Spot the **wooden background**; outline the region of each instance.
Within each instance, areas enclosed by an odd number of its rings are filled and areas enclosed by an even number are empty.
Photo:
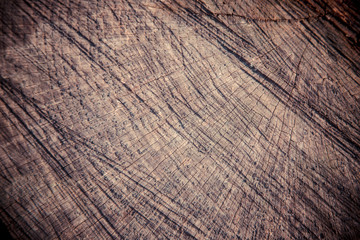
[[[354,239],[360,238],[360,51],[359,43],[360,19],[355,1],[316,1],[240,0],[234,1],[126,0],[57,0],[1,0],[0,73],[0,218],[14,238],[25,239]]]

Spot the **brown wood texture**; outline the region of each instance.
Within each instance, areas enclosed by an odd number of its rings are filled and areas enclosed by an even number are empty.
[[[0,68],[0,218],[14,238],[27,239],[360,239],[360,85],[359,8],[352,1],[284,1],[270,0],[204,1],[70,0],[1,0]]]

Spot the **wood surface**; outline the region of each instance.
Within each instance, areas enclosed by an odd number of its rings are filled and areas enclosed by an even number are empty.
[[[234,1],[128,0],[11,0],[1,0],[0,51],[0,219],[15,239],[360,239],[360,51],[359,42],[360,22],[359,9],[355,1],[315,1],[241,0]]]

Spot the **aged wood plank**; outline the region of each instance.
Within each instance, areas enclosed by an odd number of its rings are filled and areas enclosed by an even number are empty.
[[[354,1],[213,1],[148,0],[144,1],[13,0],[1,1],[0,70],[0,184],[1,188],[0,217],[14,238],[25,239],[334,239],[355,239],[360,236],[360,165],[360,86],[359,10]]]

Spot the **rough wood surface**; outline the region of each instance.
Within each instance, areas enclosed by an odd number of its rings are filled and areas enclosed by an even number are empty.
[[[360,235],[360,55],[359,40],[360,20],[357,6],[351,1],[283,1],[271,0],[205,1],[69,0],[1,0],[0,68],[0,188],[0,217],[14,238],[28,239],[268,239],[357,239]]]

